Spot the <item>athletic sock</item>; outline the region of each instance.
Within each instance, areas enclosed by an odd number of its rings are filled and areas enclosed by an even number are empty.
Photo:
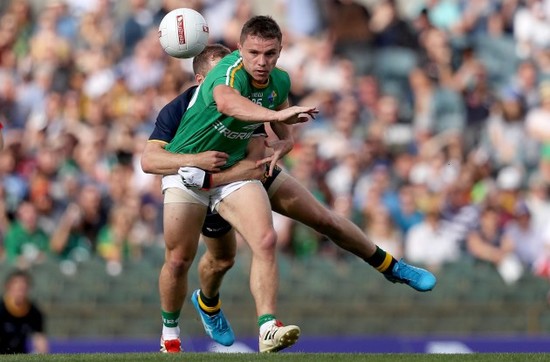
[[[271,327],[276,321],[276,319],[274,315],[270,314],[264,314],[258,318],[259,331],[260,335],[263,335],[265,331]]]
[[[211,315],[218,313],[221,307],[221,302],[219,297],[219,293],[215,296],[210,298],[204,295],[202,291],[200,289],[198,298],[199,306],[206,314]]]
[[[168,340],[175,339],[179,338],[180,334],[179,321],[180,311],[173,312],[169,312],[161,311],[162,318],[163,324],[162,335],[164,340]]]
[[[398,261],[389,253],[380,248],[381,247],[376,246],[376,250],[374,254],[370,257],[364,260],[377,270],[382,273],[387,274],[391,274],[394,266]]]

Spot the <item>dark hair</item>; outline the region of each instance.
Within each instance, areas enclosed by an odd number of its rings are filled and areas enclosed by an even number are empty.
[[[32,284],[32,278],[30,274],[26,271],[21,269],[16,269],[8,274],[5,279],[4,283],[4,287],[5,287],[13,280],[20,277],[25,279],[28,284]]]
[[[248,36],[257,36],[263,39],[276,39],[280,42],[282,42],[282,34],[281,30],[279,26],[273,18],[269,16],[254,16],[247,21],[243,26],[241,32],[240,39],[241,45]]]
[[[224,57],[230,53],[230,49],[223,45],[219,44],[212,44],[206,46],[201,53],[194,57],[193,62],[193,70],[195,74],[200,74],[205,76],[208,71],[209,62],[215,59]]]

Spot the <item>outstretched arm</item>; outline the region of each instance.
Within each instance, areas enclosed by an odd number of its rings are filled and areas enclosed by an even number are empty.
[[[219,112],[246,122],[257,122],[261,120],[268,122],[283,122],[289,124],[301,123],[309,120],[311,116],[319,112],[315,107],[304,107],[294,106],[278,111],[271,110],[255,103],[243,96],[235,89],[225,85],[217,85],[213,91],[213,96]]]

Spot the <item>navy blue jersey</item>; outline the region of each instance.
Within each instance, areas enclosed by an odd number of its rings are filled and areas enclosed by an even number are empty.
[[[197,86],[192,86],[163,107],[159,113],[155,123],[155,127],[149,138],[151,140],[162,141],[168,143],[172,140],[175,135],[180,123],[180,121],[187,108]]]

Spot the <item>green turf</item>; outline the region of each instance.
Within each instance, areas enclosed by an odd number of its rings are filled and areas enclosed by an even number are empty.
[[[156,353],[109,354],[63,354],[41,355],[18,355],[4,356],[0,357],[1,362],[50,361],[101,362],[99,361],[116,362],[180,361],[191,362],[219,362],[232,361],[247,362],[266,361],[311,362],[354,362],[358,361],[377,362],[418,362],[422,361],[433,362],[462,361],[471,362],[487,362],[491,361],[514,362],[528,362],[550,361],[550,354],[537,353],[521,354],[505,354],[501,353],[487,354],[342,354],[284,353],[265,355],[267,354],[201,353],[194,353],[172,354],[167,355]]]

